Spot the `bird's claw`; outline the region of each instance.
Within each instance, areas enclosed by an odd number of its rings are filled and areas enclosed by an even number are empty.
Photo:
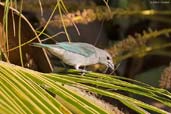
[[[83,69],[78,69],[78,72],[79,70],[82,74],[80,75],[83,76],[87,73],[90,73],[92,71],[88,71]]]

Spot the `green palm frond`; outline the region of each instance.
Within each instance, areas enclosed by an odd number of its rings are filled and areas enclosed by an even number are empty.
[[[124,81],[118,77],[113,77],[109,75],[94,73],[88,73],[83,76],[81,76],[78,72],[71,70],[64,74],[56,74],[52,73],[44,74],[46,73],[41,73],[17,66],[4,62],[0,62],[0,87],[1,91],[0,93],[1,97],[0,101],[1,109],[1,113],[6,114],[12,113],[16,114],[33,113],[68,113],[68,114],[72,112],[81,114],[82,113],[87,113],[92,114],[96,113],[103,114],[110,113],[104,109],[100,107],[95,103],[81,96],[81,91],[80,93],[76,92],[71,88],[76,88],[80,91],[84,90],[118,100],[119,101],[128,107],[137,112],[146,114],[149,110],[160,113],[168,113],[168,112],[145,103],[132,97],[128,96],[118,93],[118,91],[123,91],[127,93],[135,94],[147,97],[155,100],[165,105],[166,106],[171,107],[171,93],[165,90],[152,87],[153,86],[146,85],[141,83],[141,85],[131,83]],[[49,93],[53,94],[57,97],[52,97]]]

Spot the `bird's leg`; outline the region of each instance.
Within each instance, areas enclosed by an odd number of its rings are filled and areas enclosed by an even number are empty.
[[[79,69],[80,65],[76,65],[75,68],[77,70],[83,73],[87,73],[88,71],[84,69]]]
[[[75,68],[77,70],[79,70],[79,65],[76,65]]]

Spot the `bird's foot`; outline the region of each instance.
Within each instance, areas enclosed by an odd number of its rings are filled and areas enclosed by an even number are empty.
[[[76,69],[82,73],[81,76],[83,76],[87,73],[90,73],[92,71],[88,71],[84,69]]]
[[[90,72],[84,69],[79,69],[77,70],[83,73],[85,73]]]
[[[80,69],[78,64],[76,67],[75,65],[75,69],[82,73],[81,76],[84,76],[86,74],[84,73],[89,73],[90,71],[85,70],[86,67],[84,65],[84,69]]]

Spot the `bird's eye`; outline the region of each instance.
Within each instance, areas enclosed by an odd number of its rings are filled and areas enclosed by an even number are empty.
[[[110,60],[109,56],[108,58],[107,56],[107,60]]]

